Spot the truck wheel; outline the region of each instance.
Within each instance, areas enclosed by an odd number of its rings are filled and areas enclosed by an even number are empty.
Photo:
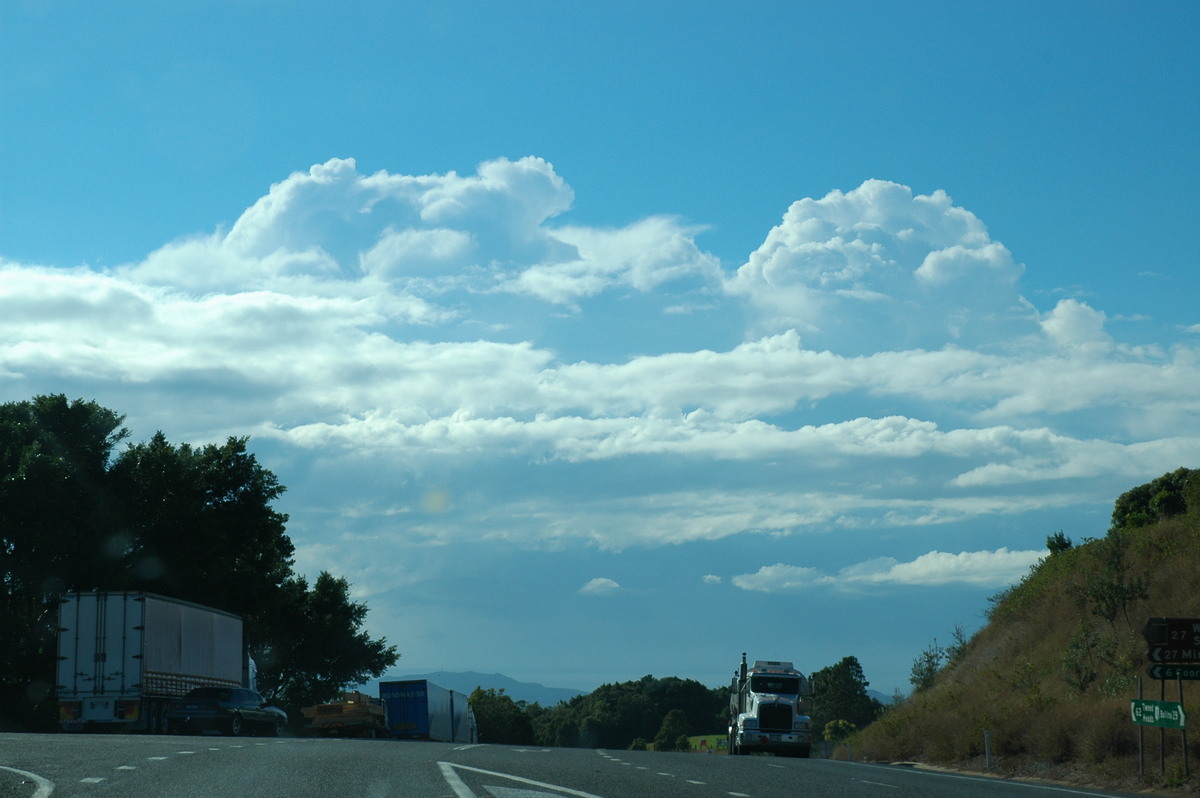
[[[227,735],[235,737],[242,735],[243,727],[242,719],[240,715],[235,714],[230,718],[227,729]]]
[[[153,721],[154,727],[152,733],[161,735],[169,733],[167,716],[168,705],[164,701],[156,709],[153,716]]]

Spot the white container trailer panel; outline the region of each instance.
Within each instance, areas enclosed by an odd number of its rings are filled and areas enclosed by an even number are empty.
[[[182,695],[197,686],[239,686],[243,677],[242,620],[234,615],[153,595],[146,595],[143,672],[144,688],[147,693],[159,695]]]
[[[58,681],[59,697],[71,697],[130,694],[141,688],[141,648],[142,604],[125,601],[125,594],[82,593],[64,595],[60,610]]]

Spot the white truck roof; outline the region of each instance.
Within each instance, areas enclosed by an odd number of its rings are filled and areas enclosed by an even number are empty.
[[[752,670],[783,670],[794,671],[795,669],[792,662],[788,661],[772,661],[756,660]]]

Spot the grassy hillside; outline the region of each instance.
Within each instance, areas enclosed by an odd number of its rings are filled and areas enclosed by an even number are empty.
[[[990,737],[994,771],[1003,774],[1041,775],[1125,788],[1138,786],[1138,728],[1130,719],[1129,702],[1138,695],[1138,678],[1142,676],[1145,698],[1159,699],[1161,683],[1147,677],[1141,629],[1149,617],[1200,617],[1200,471],[1178,470],[1117,499],[1113,528],[1099,537],[1070,544],[1062,535],[1048,541],[1050,554],[1017,585],[992,599],[987,624],[938,672],[931,685],[889,711],[850,742],[855,758],[915,761],[984,769],[985,731]],[[1159,730],[1146,726],[1146,784],[1177,786],[1182,782],[1181,734],[1167,731],[1167,776],[1159,776]],[[1185,709],[1190,719],[1200,719],[1200,681],[1184,682]],[[1192,773],[1200,773],[1200,735],[1193,720],[1189,754]],[[1166,700],[1177,700],[1175,682],[1166,684]]]

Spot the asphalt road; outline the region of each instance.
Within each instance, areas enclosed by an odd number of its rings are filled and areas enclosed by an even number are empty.
[[[228,798],[232,796],[295,798],[384,798],[392,795],[413,798],[827,798],[1075,798],[1126,794],[929,772],[910,768],[830,761],[712,755],[383,741],[240,738],[206,736],[44,735],[0,734],[0,798],[72,798],[79,796],[134,798]]]

